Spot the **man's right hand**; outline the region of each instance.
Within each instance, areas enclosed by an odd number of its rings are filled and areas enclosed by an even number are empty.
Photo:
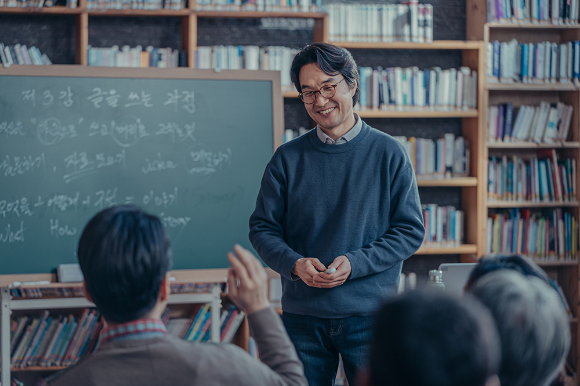
[[[292,270],[292,274],[297,275],[305,283],[309,286],[314,287],[320,287],[314,281],[314,277],[319,275],[320,272],[324,272],[327,268],[316,258],[300,258],[295,264]]]

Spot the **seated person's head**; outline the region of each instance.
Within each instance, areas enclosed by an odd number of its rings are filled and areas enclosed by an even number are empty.
[[[80,238],[78,249],[78,259],[84,277],[85,295],[94,302],[106,321],[110,323],[122,323],[142,318],[159,317],[163,311],[169,292],[169,278],[168,272],[171,266],[169,239],[161,222],[157,217],[147,214],[137,207],[126,205],[112,207],[98,213],[87,224]]]
[[[502,386],[547,386],[556,376],[567,355],[570,345],[570,327],[565,313],[557,293],[542,280],[532,276],[525,277],[521,274],[512,270],[500,270],[485,275],[474,282],[467,291],[481,301],[491,312],[495,320],[500,336],[502,351],[502,360],[498,374]]]
[[[498,254],[496,255],[484,256],[480,259],[468,278],[465,288],[467,290],[476,280],[490,272],[505,269],[515,270],[525,276],[534,276],[540,278],[547,284],[549,284],[549,280],[547,274],[535,263],[530,259],[522,255],[516,254],[508,254],[506,255]]]
[[[472,386],[497,385],[497,372],[500,359],[500,345],[498,336],[493,320],[488,311],[474,299],[454,299],[440,292],[430,293],[419,291],[412,291],[390,299],[382,306],[376,318],[370,352],[370,372],[368,382],[370,386]]]

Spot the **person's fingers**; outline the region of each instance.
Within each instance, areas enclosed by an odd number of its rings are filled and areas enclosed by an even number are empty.
[[[234,249],[237,255],[244,266],[248,276],[251,280],[255,280],[256,275],[257,275],[255,266],[253,262],[253,256],[248,256],[249,252],[242,247],[238,244],[235,244]]]
[[[311,259],[310,260],[311,264],[319,271],[325,271],[326,269],[326,268],[318,259],[314,258],[313,258]]]
[[[237,279],[235,273],[235,271],[231,268],[229,269],[228,270],[228,276],[227,280],[228,284],[228,291],[229,295],[233,298],[236,298],[238,295]]]
[[[239,279],[241,284],[245,284],[249,283],[250,279],[248,275],[248,273],[245,266],[244,265],[233,253],[229,252],[227,256],[229,261],[232,266],[232,268],[235,272],[237,279]]]

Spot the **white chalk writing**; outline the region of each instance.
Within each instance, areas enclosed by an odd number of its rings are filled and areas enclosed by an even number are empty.
[[[190,151],[186,157],[187,171],[189,174],[202,175],[209,175],[218,171],[231,162],[231,149],[227,148],[225,152],[219,151],[217,153],[210,150],[203,149]]]
[[[145,161],[147,165],[141,169],[144,174],[147,174],[151,172],[157,171],[161,171],[165,170],[174,169],[179,165],[171,160],[165,160],[161,159],[161,154],[157,152],[157,158],[151,160],[147,157]]]
[[[138,106],[148,107],[152,107],[154,106],[150,103],[151,101],[151,94],[148,94],[143,91],[139,94],[136,92],[130,92],[128,99],[130,102],[125,104],[125,107]]]
[[[74,236],[78,233],[76,227],[69,226],[67,225],[63,225],[61,226],[58,219],[50,219],[50,230],[51,236],[55,237],[55,238],[67,236]]]
[[[143,196],[142,203],[145,206],[151,204],[157,206],[169,207],[175,204],[177,207],[178,195],[178,188],[175,186],[173,192],[168,193],[164,191],[160,193],[155,193],[151,190]]]
[[[11,225],[12,224],[8,224],[5,229],[5,230],[0,233],[0,243],[5,243],[24,242],[24,230],[25,230],[23,221],[21,221],[19,230],[13,231]]]
[[[0,135],[5,134],[8,136],[24,136],[25,134],[23,124],[21,121],[9,121],[11,122],[3,121],[5,122],[0,122]]]
[[[49,146],[55,144],[59,142],[63,139],[68,137],[71,138],[76,137],[78,134],[75,126],[71,124],[67,125],[61,125],[60,121],[56,118],[49,118],[39,123],[37,130],[37,135],[39,140],[41,144]]]
[[[181,143],[188,138],[195,142],[196,142],[196,138],[192,135],[195,129],[195,121],[190,124],[185,124],[183,128],[177,123],[173,122],[169,122],[167,123],[160,123],[159,128],[155,135],[167,135],[171,136],[172,142],[175,143],[177,138]]]
[[[5,218],[12,213],[17,217],[24,216],[32,216],[33,212],[30,209],[28,200],[26,197],[22,197],[22,198],[14,200],[15,201],[0,200],[0,215]]]
[[[164,105],[173,105],[174,109],[174,113],[178,111],[178,106],[181,102],[181,107],[191,114],[195,113],[194,95],[194,91],[182,91],[180,95],[179,91],[175,88],[171,93],[167,93],[168,99],[164,103]]]
[[[0,163],[0,172],[6,177],[13,177],[17,175],[21,175],[27,173],[32,173],[40,169],[45,169],[46,166],[44,153],[40,153],[42,154],[38,156],[12,156],[6,155],[4,159]]]

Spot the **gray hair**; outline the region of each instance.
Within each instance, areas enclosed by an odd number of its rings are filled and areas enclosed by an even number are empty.
[[[502,360],[499,375],[502,386],[546,386],[555,378],[563,364],[570,347],[571,339],[569,322],[558,295],[555,290],[536,277],[526,277],[515,271],[502,270],[487,274],[476,281],[469,292],[489,308],[496,322],[501,341],[502,351]]]

